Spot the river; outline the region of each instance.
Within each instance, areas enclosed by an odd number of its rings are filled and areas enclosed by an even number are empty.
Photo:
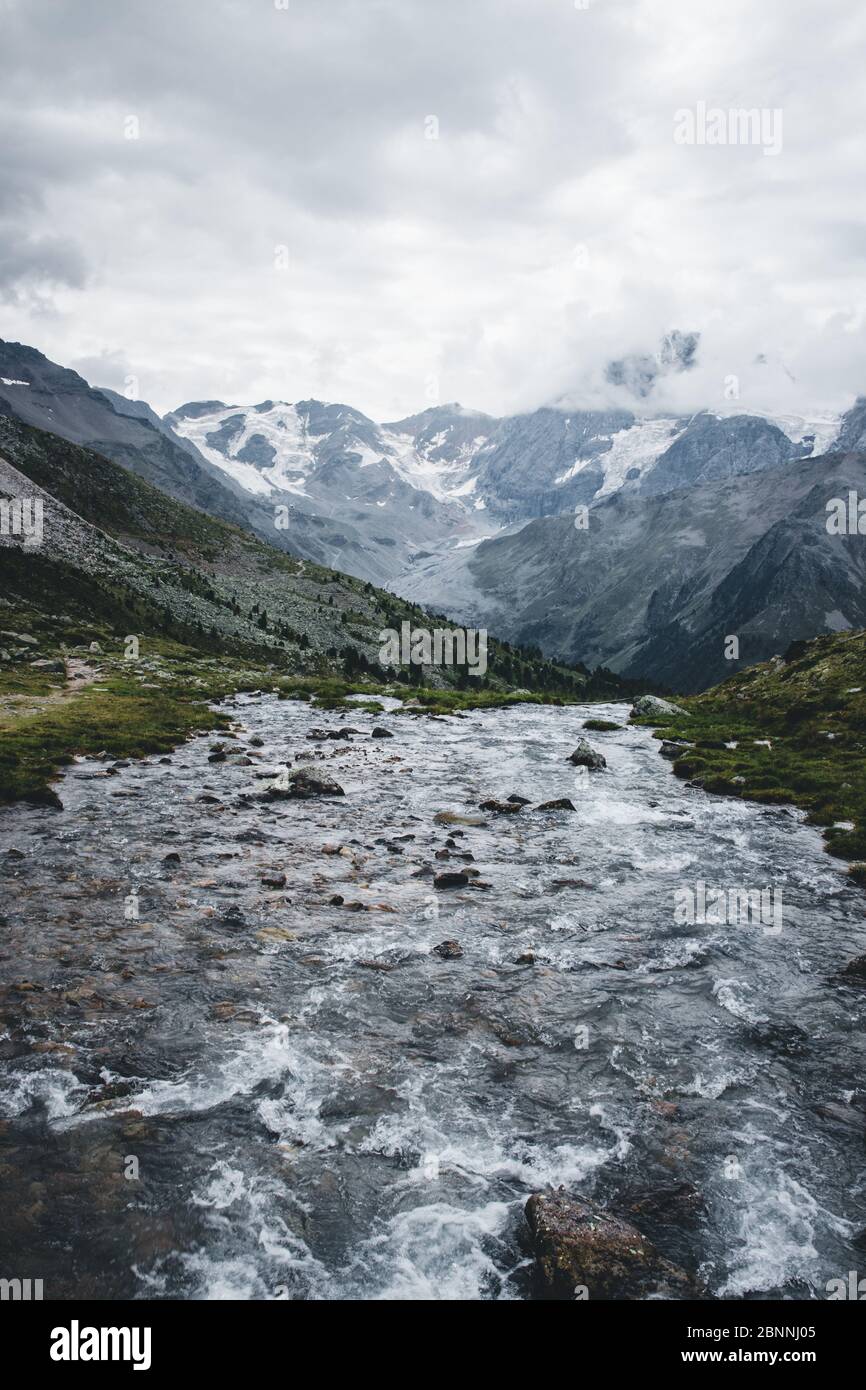
[[[863,1263],[866,992],[838,982],[837,971],[866,948],[863,899],[798,812],[711,796],[676,779],[646,728],[590,735],[608,770],[582,776],[566,761],[589,715],[626,722],[626,706],[520,707],[431,720],[396,712],[326,712],[261,694],[228,701],[237,739],[202,734],[163,760],[75,762],[58,785],[64,811],[18,806],[0,811],[0,1080],[1,1274],[44,1279],[45,1298],[527,1299],[533,1290],[522,1208],[532,1191],[561,1184],[626,1214],[716,1297],[825,1297],[826,1283]],[[698,884],[772,890],[783,906],[779,933],[752,923],[701,925],[676,921],[676,893]],[[337,778],[345,797],[264,801],[256,771],[292,760]],[[575,811],[479,812],[479,802],[513,794],[538,802],[570,796]],[[433,889],[433,871],[478,870],[466,887]],[[250,763],[208,762],[216,738]],[[359,730],[341,741],[308,741],[309,730]],[[463,955],[445,959],[432,948],[456,940]],[[443,810],[482,824],[437,823]]]

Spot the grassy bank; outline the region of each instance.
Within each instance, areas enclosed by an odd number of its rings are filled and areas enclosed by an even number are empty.
[[[49,783],[74,756],[104,753],[115,758],[167,753],[195,731],[226,727],[230,720],[209,706],[237,692],[265,689],[285,698],[309,700],[314,709],[357,709],[360,703],[349,696],[364,696],[359,706],[375,713],[383,708],[382,700],[390,695],[406,702],[401,712],[409,717],[457,714],[476,708],[499,708],[523,702],[571,703],[573,696],[478,689],[433,689],[361,678],[350,680],[324,674],[287,675],[268,663],[255,664],[238,658],[204,656],[201,652],[167,640],[147,639],[139,660],[126,660],[118,650],[89,654],[86,648],[74,649],[76,661],[89,663],[88,683],[79,689],[60,673],[49,673],[21,664],[0,669],[0,804],[24,799],[43,804],[58,804]]]
[[[855,865],[850,872],[860,881],[866,881],[866,857],[866,632],[835,634],[791,645],[784,657],[740,672],[702,695],[678,700],[688,714],[636,722],[652,724],[659,738],[687,740],[690,745],[672,765],[676,775],[696,782],[707,790],[766,804],[794,804],[806,810],[808,823],[824,827],[827,851]]]

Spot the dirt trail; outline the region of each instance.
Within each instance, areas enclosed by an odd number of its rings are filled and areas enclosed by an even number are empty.
[[[39,713],[77,693],[100,678],[101,668],[91,666],[87,661],[74,657],[65,659],[66,671],[66,679],[64,684],[47,693],[38,695],[12,694],[0,697],[0,720],[6,722]]]

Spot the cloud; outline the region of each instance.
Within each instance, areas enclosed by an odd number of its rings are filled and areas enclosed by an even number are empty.
[[[18,241],[13,227],[5,226],[0,220],[0,300],[7,304],[29,310],[42,310],[52,291],[61,286],[82,290],[87,280],[85,260],[79,248],[71,241],[63,237],[47,236],[30,236]]]
[[[0,92],[3,331],[67,363],[122,354],[144,397],[163,411],[186,399],[341,398],[379,418],[396,418],[431,403],[431,392],[500,414],[557,399],[600,400],[608,361],[652,352],[674,326],[702,335],[695,370],[666,376],[650,399],[713,406],[730,374],[741,376],[749,408],[782,408],[842,404],[865,388],[862,350],[866,283],[863,180],[858,173],[864,99],[859,54],[866,18],[850,0],[729,0],[723,7],[695,0],[591,0],[584,10],[565,0],[289,0],[288,7],[234,0],[165,8],[129,0],[92,0],[86,7],[45,0],[5,0]],[[769,159],[758,146],[684,146],[674,141],[675,112],[713,107],[782,110],[782,151]],[[759,353],[780,369],[753,370]]]

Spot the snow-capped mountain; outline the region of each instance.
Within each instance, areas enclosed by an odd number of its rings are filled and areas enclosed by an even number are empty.
[[[735,405],[680,417],[635,400],[635,409],[575,410],[553,406],[499,419],[450,403],[383,425],[345,404],[264,401],[248,408],[211,399],[187,404],[161,419],[146,405],[94,387],[29,347],[0,342],[0,412],[102,453],[182,501],[253,531],[272,544],[460,618],[568,656],[659,679],[701,681],[714,650],[715,625],[736,590],[742,621],[754,627],[753,661],[764,645],[861,620],[859,537],[843,550],[827,546],[819,522],[832,469],[859,488],[866,449],[866,399],[860,398],[843,417],[744,413]],[[589,529],[576,530],[574,511],[588,508]],[[689,370],[686,342],[670,370]]]
[[[268,400],[248,408],[211,400],[186,404],[165,417],[163,424],[221,474],[234,492],[257,505],[259,522],[281,506],[290,510],[288,537],[299,552],[401,591],[409,584],[415,593],[419,576],[450,564],[449,556],[543,516],[556,516],[596,504],[619,490],[657,495],[682,487],[753,472],[821,452],[840,429],[838,419],[773,418],[731,410],[683,417],[619,410],[568,410],[551,407],[499,419],[452,404],[437,406],[401,420],[380,424],[347,405],[305,401],[293,404]]]
[[[329,542],[309,557],[367,579],[387,580],[411,566],[417,553],[479,539],[496,531],[483,515],[483,500],[475,497],[474,459],[486,436],[482,416],[464,415],[459,406],[445,407],[438,425],[423,417],[381,426],[350,406],[310,401],[294,403],[267,401],[246,409],[214,401],[187,404],[165,417],[165,423],[213,466],[221,469],[229,486],[276,513],[289,509],[285,533],[303,553],[323,520],[333,529]]]

